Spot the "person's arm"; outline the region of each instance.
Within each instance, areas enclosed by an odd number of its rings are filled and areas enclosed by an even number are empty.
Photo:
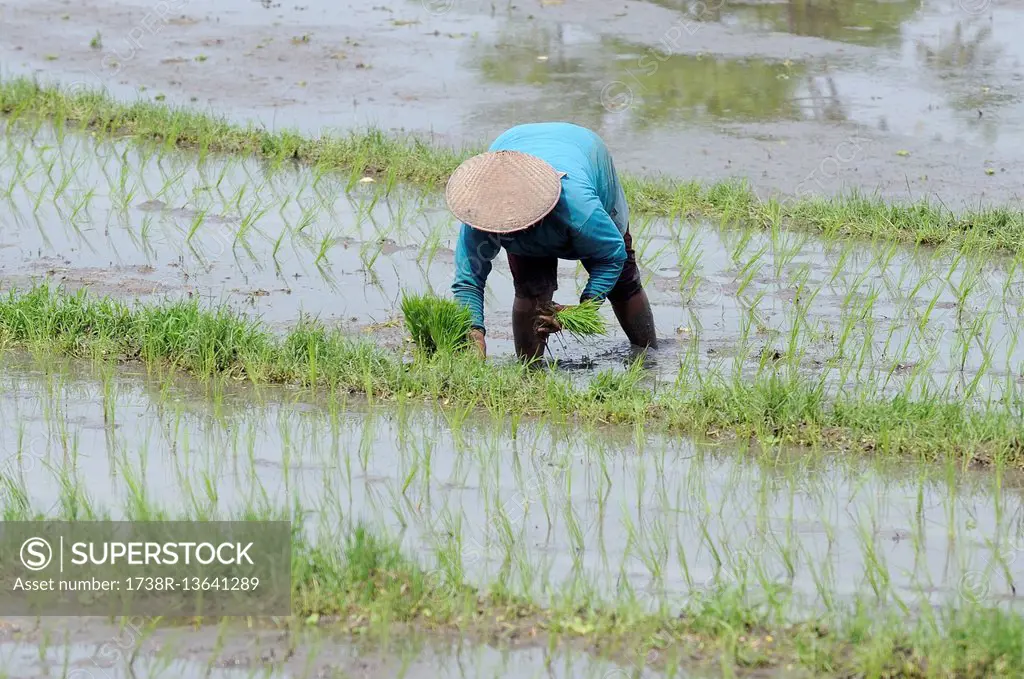
[[[466,224],[462,224],[455,254],[455,272],[452,290],[454,297],[472,312],[472,327],[485,332],[484,323],[484,292],[486,280],[492,268],[491,262],[501,249],[497,237],[474,229]]]
[[[581,302],[592,299],[602,302],[617,282],[627,257],[624,239],[617,226],[595,193],[589,192],[581,197],[573,196],[579,214],[589,214],[588,218],[580,225],[574,225],[573,241],[580,259],[588,259],[594,262],[587,284],[580,298]]]

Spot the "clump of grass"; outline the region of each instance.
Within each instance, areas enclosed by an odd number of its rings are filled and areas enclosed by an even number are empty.
[[[555,313],[555,318],[564,330],[576,337],[582,337],[607,334],[607,330],[604,319],[599,312],[600,304],[592,300],[588,300],[577,305],[567,306]]]
[[[470,311],[458,302],[433,295],[415,295],[403,294],[402,311],[406,327],[416,344],[428,354],[437,352],[453,353],[468,347],[472,320]]]

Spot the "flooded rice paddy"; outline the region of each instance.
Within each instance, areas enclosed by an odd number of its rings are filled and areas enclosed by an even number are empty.
[[[949,599],[981,578],[988,598],[1011,599],[1021,564],[1015,563],[1022,517],[1021,479],[1003,475],[995,488],[990,475],[960,473],[955,466],[920,469],[894,463],[867,463],[820,455],[761,456],[756,449],[741,450],[609,428],[578,429],[501,421],[464,412],[438,412],[418,406],[370,406],[358,399],[319,402],[297,392],[220,387],[211,394],[189,381],[69,363],[44,364],[14,353],[7,357],[0,408],[0,442],[7,451],[8,496],[46,515],[68,513],[136,521],[161,510],[169,515],[220,516],[253,506],[303,507],[311,528],[335,537],[359,522],[392,536],[430,572],[448,550],[456,549],[468,580],[481,586],[503,576],[514,590],[544,603],[569,589],[601,599],[634,596],[647,607],[679,607],[723,581],[740,586],[754,599],[785,590],[794,616],[869,592],[881,602]]]
[[[0,402],[0,446],[11,453],[4,465],[6,512],[37,511],[49,516],[108,517],[140,520],[161,511],[173,516],[226,516],[250,507],[295,507],[311,531],[336,537],[358,522],[399,540],[424,570],[442,580],[443,562],[456,552],[465,580],[480,587],[497,581],[544,604],[568,595],[591,601],[629,600],[649,610],[674,610],[729,587],[754,605],[775,605],[787,619],[865,601],[879,610],[900,607],[911,615],[923,606],[960,601],[1016,606],[1015,587],[1021,576],[1022,480],[1013,475],[962,474],[953,466],[922,468],[803,455],[777,457],[610,429],[570,430],[535,423],[510,430],[511,423],[414,407],[384,408],[357,401],[327,401],[293,391],[221,386],[212,391],[193,382],[84,363],[46,361],[7,353]],[[536,677],[544,654],[530,650],[505,659],[493,676]],[[621,676],[587,658],[564,676]],[[220,676],[333,676],[313,674],[258,674],[229,672]],[[8,650],[19,663],[39,662],[23,650]],[[477,662],[497,662],[497,652],[477,650]],[[446,669],[439,676],[482,676],[473,671]],[[433,669],[435,663],[416,652],[411,657]],[[336,649],[318,661],[338,664]],[[198,653],[194,648],[171,656],[187,659]],[[362,676],[385,676],[381,667]],[[450,650],[438,653],[454,665]]]
[[[594,423],[567,427],[543,420],[497,419],[480,412],[224,383],[204,384],[131,365],[116,367],[5,351],[0,372],[0,494],[5,520],[31,511],[50,516],[144,518],[156,512],[220,517],[256,507],[288,510],[327,541],[360,524],[397,541],[438,586],[445,586],[453,559],[466,583],[485,589],[495,584],[540,604],[626,602],[648,611],[672,611],[733,592],[746,605],[767,608],[786,621],[851,608],[928,618],[933,606],[971,604],[1018,611],[1024,477],[1001,468],[965,471],[951,461],[932,464],[685,438]],[[37,72],[71,89],[102,83],[115,95],[205,107],[272,128],[295,127],[309,134],[369,124],[427,135],[437,144],[479,143],[522,120],[565,118],[597,129],[627,171],[712,181],[740,175],[764,191],[828,195],[853,186],[898,199],[931,196],[953,208],[990,202],[1017,207],[1024,119],[1020,65],[1024,10],[1017,3],[974,0],[729,2],[641,1],[598,6],[578,0],[519,2],[409,0],[395,3],[147,2],[0,0],[0,76]],[[6,290],[46,280],[125,300],[199,299],[205,307],[225,304],[284,333],[306,315],[395,351],[407,352],[398,306],[403,290],[448,292],[456,226],[438,194],[393,181],[172,149],[17,122],[0,131],[0,286]],[[644,359],[657,384],[720,376],[741,381],[781,367],[822,382],[829,394],[942,396],[971,407],[1004,407],[1021,414],[1024,356],[1020,342],[1024,275],[1019,262],[967,245],[956,253],[687,220],[634,218],[631,227],[662,346]],[[420,631],[369,646],[329,630],[157,629],[112,646],[124,633],[103,620],[0,621],[0,663],[5,677],[594,677],[699,676],[675,666],[662,670],[539,639],[493,645]],[[615,322],[611,336],[587,342],[555,338],[549,355],[581,382],[634,358]],[[510,275],[501,255],[489,280],[486,310],[491,361],[512,361]],[[586,280],[583,271],[562,261],[557,301],[572,301]]]
[[[789,620],[864,604],[913,616],[931,606],[967,602],[1016,608],[1016,584],[1021,574],[1021,479],[1004,471],[963,473],[953,461],[929,467],[784,449],[765,450],[735,442],[716,445],[610,426],[562,427],[541,421],[497,420],[468,411],[377,405],[355,397],[333,400],[280,388],[206,387],[139,369],[46,361],[8,352],[0,390],[0,449],[7,451],[5,512],[142,519],[156,512],[219,517],[252,507],[303,508],[307,525],[338,538],[358,523],[393,538],[433,578],[449,577],[441,563],[457,554],[461,579],[483,589],[496,582],[545,606],[564,600],[629,601],[647,611],[675,610],[728,590]],[[436,195],[394,183],[249,160],[215,157],[17,123],[6,128],[0,144],[0,269],[7,289],[47,280],[126,300],[200,299],[204,307],[226,304],[283,332],[309,313],[348,333],[404,352],[404,331],[396,314],[402,290],[448,292],[455,225]],[[1017,396],[1021,380],[1020,305],[1023,276],[1017,262],[965,248],[961,254],[849,241],[824,241],[802,233],[640,218],[631,225],[664,346],[646,359],[659,380],[714,374],[750,376],[780,363],[867,396],[935,390],[976,405]],[[469,670],[452,649],[408,651],[409,675],[552,676],[542,651],[494,651],[475,646]],[[591,342],[553,341],[552,354],[584,381],[599,368],[618,368],[632,355],[618,328],[612,336]],[[511,361],[508,266],[499,258],[486,303],[493,361]],[[585,654],[564,659],[567,676],[636,676],[638,669]],[[364,676],[391,676],[393,665],[375,648],[353,659],[323,656],[323,668],[365,663]],[[31,646],[9,646],[13,665],[43,675],[55,660],[24,655]],[[563,262],[559,298],[577,295],[585,275]],[[183,649],[169,670],[187,676],[205,663]],[[275,676],[328,676],[274,663]],[[56,657],[81,657],[81,647],[60,642]]]
[[[18,124],[0,139],[0,193],[7,209],[0,215],[0,266],[7,288],[47,280],[108,295],[152,301],[198,297],[207,305],[227,305],[284,330],[308,314],[334,327],[401,349],[404,338],[397,307],[403,290],[449,292],[457,226],[438,194],[405,187],[383,178],[376,181],[264,162],[197,155]],[[1024,271],[1016,261],[970,250],[953,255],[922,246],[914,250],[887,242],[824,241],[807,234],[635,217],[630,227],[663,346],[648,356],[648,367],[663,380],[694,373],[749,376],[781,362],[830,385],[866,395],[936,393],[981,403],[1002,399],[1015,403],[1023,382],[1021,332]],[[634,356],[613,318],[611,336],[586,342],[556,336],[550,344],[549,357],[579,368],[618,368]],[[485,308],[491,354],[510,359],[512,281],[502,254],[489,280]],[[583,268],[562,261],[556,301],[571,302],[586,283]]]
[[[439,143],[483,142],[522,120],[568,119],[594,128],[610,142],[618,164],[628,170],[709,181],[743,175],[763,189],[791,193],[806,180],[815,192],[836,193],[852,185],[900,199],[932,195],[952,205],[1018,201],[1021,160],[1013,151],[1023,138],[1019,34],[1024,27],[1024,8],[1011,0],[793,0],[789,2],[642,0],[597,6],[584,0],[403,0],[383,4],[313,0],[301,3],[224,0],[213,5],[186,0],[84,0],[71,6],[60,0],[2,0],[0,14],[10,37],[0,48],[4,75],[37,73],[70,86],[103,84],[119,97],[153,99],[216,110],[275,129],[294,126],[309,133],[371,125],[426,134]]]

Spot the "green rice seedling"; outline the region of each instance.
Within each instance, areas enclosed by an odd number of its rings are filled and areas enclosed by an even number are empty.
[[[264,207],[260,205],[256,205],[249,211],[243,219],[236,234],[235,239],[236,244],[240,240],[244,240],[247,233],[261,217],[269,211],[270,205]]]
[[[723,242],[726,246],[730,248],[730,256],[733,262],[736,266],[740,266],[742,261],[742,257],[754,236],[753,229],[743,229],[738,232],[739,234],[735,242],[731,245],[727,242],[733,234],[724,235]]]
[[[386,236],[381,236],[370,240],[364,241],[361,245],[359,251],[360,260],[362,261],[364,270],[368,273],[373,273],[376,261],[382,253],[387,241]]]
[[[417,255],[417,262],[422,264],[424,257],[426,260],[424,266],[428,272],[441,245],[441,239],[440,235],[436,230],[432,230],[426,237]]]
[[[468,336],[471,328],[472,320],[470,311],[456,301],[442,298],[430,294],[418,296],[403,293],[401,308],[406,327],[416,345],[429,354],[437,352],[452,353],[466,348],[469,344]]]
[[[781,233],[776,225],[773,225],[771,232],[772,239],[771,248],[776,279],[781,278],[784,269],[804,248],[808,241],[808,237]]]
[[[278,252],[285,236],[290,231],[286,228],[283,228],[280,233],[274,244],[271,254],[271,256],[276,264],[278,260]]]
[[[222,211],[226,211],[230,208],[237,212],[241,212],[241,204],[247,189],[248,188],[246,184],[242,184],[230,197],[227,197],[225,202],[224,202]]]
[[[54,185],[55,181],[53,177],[53,169],[56,163],[57,159],[56,157],[47,159],[45,156],[45,151],[49,150],[49,147],[45,147],[39,151],[45,166],[45,171],[49,185]]]
[[[173,177],[167,178],[161,188],[156,194],[154,198],[158,200],[163,196],[167,195],[169,200],[171,190],[179,186],[181,181],[185,176],[189,169],[183,169]]]
[[[407,221],[410,209],[408,201],[399,201],[394,209],[392,213],[391,225],[388,229],[398,227],[403,228]]]
[[[653,224],[653,220],[650,216],[645,216],[639,220],[635,228],[631,226],[634,242],[637,246],[636,258],[638,262],[646,265],[649,261],[646,255],[647,250],[653,241],[649,236]],[[656,254],[650,261],[654,261],[658,258]]]
[[[35,196],[33,204],[33,215],[37,214],[42,203],[46,193],[45,189],[40,189],[39,193]],[[25,193],[31,193],[27,188]]]
[[[11,178],[4,192],[9,201],[12,199],[15,186],[19,184],[19,181],[22,181],[30,175],[32,171],[31,169],[24,173],[21,172],[20,169],[15,169],[15,171],[11,173]]]
[[[285,223],[288,223],[288,219],[285,214],[285,210],[292,201],[294,197],[290,194],[286,194],[284,199],[281,204],[278,214]],[[299,202],[296,200],[297,204]]]
[[[605,335],[607,331],[605,322],[599,312],[600,304],[592,299],[580,304],[565,307],[555,313],[555,318],[561,326],[563,330],[578,338],[597,335]]]
[[[304,208],[295,230],[296,233],[301,233],[314,222],[316,215],[315,210]]]
[[[393,166],[388,169],[388,171],[385,179],[384,192],[385,197],[390,197],[396,186],[398,181],[398,176],[397,169]]]
[[[321,239],[316,259],[314,260],[314,264],[318,266],[322,260],[326,258],[328,250],[334,243],[334,238],[333,231],[330,231]]]
[[[186,238],[186,242],[190,242],[198,229],[204,221],[206,214],[206,210],[204,209],[197,212],[191,224]]]
[[[765,245],[754,254],[744,265],[738,274],[743,277],[741,283],[735,294],[740,297],[755,275],[760,272],[763,264],[761,260],[762,256],[768,251],[768,245]]]
[[[94,194],[93,188],[82,194],[77,202],[71,205],[71,210],[70,221],[73,223],[77,223],[77,218],[79,214],[88,204],[91,200]]]
[[[80,175],[81,168],[84,164],[84,158],[83,161],[72,167],[70,171],[65,170],[62,174],[60,182],[56,184],[54,193],[51,199],[53,204],[56,205],[59,199],[65,191],[73,178]]]
[[[698,240],[699,232],[694,229],[678,251],[677,257],[680,274],[679,289],[683,296],[684,303],[688,303],[693,300],[700,283],[700,279],[697,271],[703,252]]]
[[[838,256],[835,260],[830,277],[828,279],[828,283],[830,286],[835,284],[836,279],[843,273],[847,266],[848,261],[853,253],[854,248],[848,246],[841,249]]]

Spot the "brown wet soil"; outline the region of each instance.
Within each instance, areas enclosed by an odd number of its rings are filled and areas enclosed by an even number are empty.
[[[311,0],[302,4],[225,0],[214,7],[185,0],[164,0],[154,4],[89,0],[3,0],[0,13],[7,37],[0,46],[4,74],[34,73],[69,85],[104,84],[119,96],[152,98],[204,108],[275,127],[297,127],[311,134],[371,125],[426,134],[442,144],[484,143],[510,125],[528,120],[566,119],[593,127],[606,137],[622,169],[708,181],[742,176],[764,191],[831,194],[853,186],[895,198],[931,196],[952,207],[989,201],[1017,204],[1024,162],[1015,151],[1024,140],[1020,40],[1024,11],[1018,4],[975,0],[796,2],[625,2],[599,6],[580,0],[528,2],[413,0],[381,4]]]
[[[106,268],[92,267],[73,267],[68,259],[60,263],[47,261],[43,258],[31,266],[44,274],[45,279],[71,290],[86,289],[98,295],[124,296],[137,297],[175,291],[174,287],[165,283],[150,280],[138,274],[152,274],[156,271],[155,267],[146,265],[122,267],[118,266]]]
[[[480,640],[455,638],[447,633],[424,633],[410,627],[393,625],[386,640],[378,635],[366,640],[333,632],[328,628],[265,628],[259,623],[249,629],[234,622],[226,626],[201,628],[156,626],[141,618],[127,618],[120,624],[104,618],[0,618],[0,652],[6,677],[21,679],[127,679],[131,677],[190,679],[225,679],[262,677],[266,679],[337,679],[353,677],[372,679],[401,676],[410,679],[500,676],[510,679],[527,679],[541,672],[552,677],[588,677],[604,679],[614,676],[633,676],[618,665],[585,655],[568,643],[550,650],[537,640],[491,646]],[[657,676],[648,667],[643,676]]]

